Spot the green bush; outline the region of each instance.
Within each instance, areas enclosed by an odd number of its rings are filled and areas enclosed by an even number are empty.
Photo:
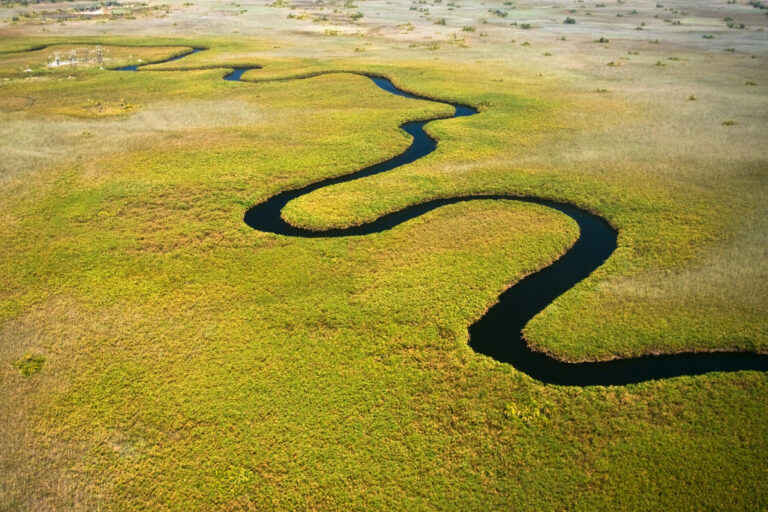
[[[549,414],[548,406],[539,404],[531,399],[526,399],[518,403],[511,402],[506,405],[504,411],[504,417],[522,426],[529,426],[547,419]]]
[[[44,356],[27,354],[23,358],[13,364],[16,367],[20,374],[26,377],[34,374],[40,371],[45,361]]]

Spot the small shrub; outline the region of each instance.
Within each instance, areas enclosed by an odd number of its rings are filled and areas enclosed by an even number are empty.
[[[576,24],[576,20],[574,18],[570,17],[566,17],[566,18],[563,23],[566,24]]]
[[[38,355],[26,354],[23,358],[15,362],[14,365],[22,376],[26,376],[24,377],[30,376],[40,371],[45,361],[45,357]]]
[[[606,38],[601,36],[598,40],[594,41],[598,43],[603,43],[603,44],[611,42]]]
[[[529,398],[518,403],[511,402],[506,405],[503,414],[509,420],[518,425],[528,427],[548,419],[550,411],[548,406],[539,404]]]
[[[724,126],[733,126],[737,123],[735,121],[731,120],[725,120],[727,121],[723,121],[722,124]]]
[[[474,32],[476,31],[476,27],[471,25],[467,25],[462,28],[463,31],[470,32]]]
[[[688,101],[696,101],[697,99],[695,95],[693,94],[691,94],[688,99]]]
[[[745,85],[750,86],[754,86],[759,85],[755,82],[750,80],[747,80],[745,83]]]

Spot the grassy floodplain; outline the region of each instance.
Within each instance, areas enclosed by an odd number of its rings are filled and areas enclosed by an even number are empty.
[[[214,2],[172,5],[166,18],[41,24],[13,22],[11,14],[35,6],[3,5],[0,48],[0,403],[0,510],[411,509],[634,510],[759,509],[768,508],[766,398],[768,379],[761,373],[714,374],[613,388],[546,387],[510,367],[476,355],[468,348],[466,331],[505,287],[558,257],[576,240],[576,226],[550,209],[504,201],[449,205],[380,235],[330,240],[291,239],[254,232],[241,222],[246,208],[282,190],[363,167],[402,151],[408,143],[398,124],[449,112],[449,106],[389,96],[358,75],[332,73],[301,80],[265,81],[335,71],[383,73],[406,90],[478,106],[480,115],[428,125],[440,148],[415,164],[372,178],[319,190],[288,205],[283,215],[294,224],[319,228],[355,224],[426,199],[479,192],[531,194],[571,202],[605,216],[619,232],[619,248],[605,266],[559,299],[528,326],[525,336],[539,349],[572,361],[686,350],[768,350],[764,139],[768,84],[765,11],[742,4],[628,2],[622,4],[558,6],[545,2],[454,5],[360,2],[354,7],[316,3],[219,5]],[[51,57],[102,44],[106,68],[162,60],[198,45],[209,50],[141,73],[103,71],[97,63],[48,68]],[[261,64],[238,84],[220,80],[227,67]]]

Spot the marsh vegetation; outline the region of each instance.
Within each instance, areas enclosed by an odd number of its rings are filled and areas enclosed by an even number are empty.
[[[289,239],[251,230],[241,222],[246,209],[283,190],[364,167],[403,151],[410,141],[396,128],[405,121],[451,114],[446,105],[392,97],[358,75],[332,74],[292,81],[263,81],[335,71],[362,71],[389,76],[402,89],[479,107],[480,115],[431,123],[426,130],[440,141],[436,153],[390,173],[315,191],[288,204],[283,218],[296,225],[317,229],[354,225],[431,198],[477,193],[532,194],[568,202],[599,214],[619,230],[619,248],[604,266],[537,316],[525,330],[530,344],[558,358],[579,361],[688,350],[767,350],[765,115],[768,110],[764,11],[751,5],[641,2],[557,7],[550,3],[302,2],[230,5],[204,1],[170,7],[168,17],[30,25],[9,22],[23,6],[4,6],[0,36],[0,356],[0,509],[508,508],[511,502],[523,509],[765,509],[766,374],[753,372],[686,377],[615,388],[545,386],[508,366],[477,356],[467,345],[467,326],[481,316],[504,288],[558,257],[578,236],[570,219],[543,207],[498,201],[446,206],[383,234],[330,240]],[[48,67],[52,51],[109,48],[109,62]],[[118,73],[108,68],[163,60],[194,46],[210,50],[139,73]],[[255,66],[239,84],[220,80],[232,66]]]

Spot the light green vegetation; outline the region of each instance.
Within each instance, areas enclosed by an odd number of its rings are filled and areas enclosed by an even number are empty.
[[[695,12],[723,47],[751,48],[759,57],[725,51],[693,32],[676,47],[679,27],[653,18],[655,3],[592,8],[592,16],[541,5],[455,7],[429,4],[432,20],[399,4],[360,3],[327,22],[314,22],[310,3],[304,20],[287,19],[288,7],[246,6],[248,14],[223,17],[227,31],[264,29],[261,39],[114,37],[100,36],[101,24],[49,28],[61,38],[19,37],[20,26],[4,27],[0,53],[55,42],[77,47],[101,42],[119,63],[160,60],[195,45],[211,50],[155,68],[198,71],[118,73],[87,66],[46,69],[48,50],[0,56],[0,410],[0,509],[439,509],[605,510],[760,509],[768,507],[765,404],[768,380],[763,373],[716,374],[610,389],[543,386],[512,368],[475,355],[467,345],[467,329],[508,285],[559,256],[578,236],[570,220],[546,208],[503,201],[451,205],[379,235],[335,240],[291,239],[253,232],[241,222],[246,207],[288,188],[360,168],[404,150],[409,140],[395,128],[402,122],[451,112],[445,105],[392,97],[358,75],[329,74],[303,80],[263,81],[341,70],[383,73],[407,90],[477,105],[481,115],[429,124],[440,148],[421,162],[389,173],[317,191],[288,205],[283,215],[293,223],[313,227],[346,226],[433,197],[481,192],[527,194],[566,200],[599,213],[620,230],[619,248],[607,264],[532,321],[525,335],[539,348],[573,361],[688,349],[768,349],[764,138],[767,76],[760,32],[728,29],[717,15]],[[180,33],[194,26],[190,12],[210,8],[204,3],[147,26],[115,24],[111,33]],[[224,69],[235,64],[265,66],[244,76],[253,83],[223,82]],[[25,377],[18,366],[29,354],[46,362]],[[598,25],[610,18],[627,23],[627,32]],[[513,22],[530,23],[525,46]],[[449,42],[456,30],[467,47]],[[510,13],[505,19],[486,11],[498,8]]]
[[[65,44],[56,44],[30,52],[13,52],[4,48],[4,54],[1,63],[0,74],[3,78],[16,79],[25,77],[36,78],[47,77],[56,72],[65,73],[92,67],[103,67],[108,68],[120,65],[139,65],[179,54],[185,53],[189,49],[182,47],[139,47],[85,44]]]

